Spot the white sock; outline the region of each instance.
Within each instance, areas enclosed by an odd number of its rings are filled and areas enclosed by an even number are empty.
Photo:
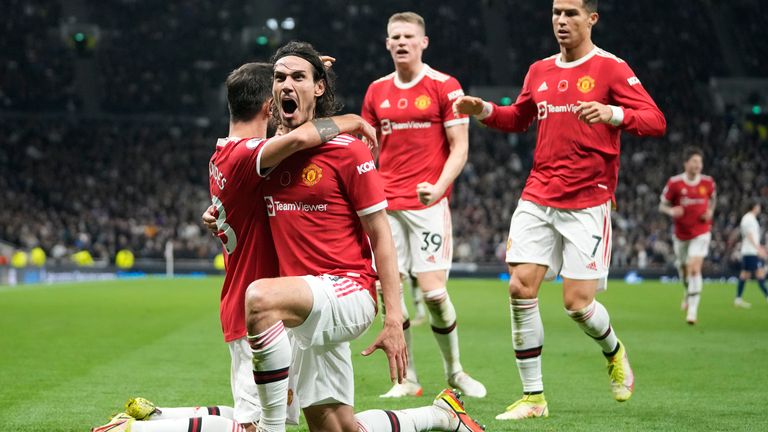
[[[245,432],[244,428],[230,419],[218,416],[204,416],[206,417],[183,418],[171,419],[152,421],[137,421],[132,423],[131,428],[131,432]]]
[[[423,407],[393,411],[377,410],[368,410],[355,415],[359,428],[360,432],[418,432],[434,430],[441,431],[449,431],[451,418],[449,413],[446,411],[434,406],[427,406]]]
[[[544,332],[537,299],[512,299],[510,307],[512,322],[512,339],[516,357],[516,361],[523,387],[523,393],[543,393],[543,384],[541,368],[541,356],[544,339]]]
[[[253,351],[254,377],[258,390],[258,394],[262,407],[262,412],[259,425],[269,431],[284,431],[287,413],[288,381],[288,376],[292,355],[290,342],[282,321],[278,321],[265,331],[255,336],[248,336],[248,341]]]
[[[224,406],[206,406],[201,407],[158,407],[160,413],[156,413],[150,416],[147,420],[153,421],[180,418],[184,418],[208,416],[219,416],[233,420],[234,418],[234,411],[232,407]]]
[[[440,289],[428,291],[424,293],[424,297],[425,303],[430,313],[430,321],[432,328],[433,334],[439,346],[443,360],[445,373],[448,378],[463,370],[460,361],[460,357],[456,314],[455,309],[451,301],[446,288],[440,288]]]
[[[610,324],[610,318],[607,311],[603,305],[595,300],[591,304],[582,309],[575,311],[565,310],[568,314],[586,334],[594,339],[601,348],[604,354],[609,355],[614,353],[618,347],[618,340]]]
[[[688,301],[687,320],[692,321],[697,320],[697,315],[701,294],[703,287],[703,278],[701,274],[698,274],[694,276],[689,276],[688,291]]]

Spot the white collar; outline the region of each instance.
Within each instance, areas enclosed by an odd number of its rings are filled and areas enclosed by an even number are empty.
[[[578,66],[584,63],[596,55],[599,49],[596,45],[591,51],[581,58],[570,62],[566,62],[562,60],[562,53],[558,54],[557,55],[555,62],[558,67],[565,68],[573,68]]]
[[[420,82],[420,81],[426,74],[429,68],[428,64],[423,64],[420,72],[410,81],[405,83],[400,80],[397,72],[395,72],[394,83],[397,88],[402,89],[409,89],[413,87]]]

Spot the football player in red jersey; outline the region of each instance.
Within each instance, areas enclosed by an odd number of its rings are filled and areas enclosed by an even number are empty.
[[[532,169],[511,221],[506,260],[509,265],[513,344],[525,395],[495,418],[503,420],[548,416],[541,374],[541,355],[543,343],[543,328],[537,301],[538,291],[545,276],[559,273],[563,279],[564,304],[568,314],[586,334],[596,340],[607,360],[612,392],[615,400],[624,401],[632,396],[634,380],[624,346],[613,331],[607,310],[595,298],[596,291],[604,289],[610,263],[611,237],[610,211],[618,176],[620,144],[619,137],[622,131],[643,136],[659,136],[665,132],[666,122],[663,115],[628,65],[621,59],[595,46],[591,38],[592,28],[598,23],[597,0],[554,0],[552,7],[552,23],[554,35],[560,47],[559,53],[534,63],[529,68],[520,94],[513,106],[501,107],[476,97],[467,96],[459,98],[454,105],[457,113],[474,115],[485,125],[508,132],[522,132],[538,118],[538,134]]]
[[[244,298],[246,289],[251,282],[263,278],[279,276],[277,260],[267,221],[266,208],[263,200],[253,198],[260,195],[265,180],[257,174],[260,166],[273,166],[296,151],[319,145],[331,138],[321,136],[317,125],[323,122],[335,124],[341,131],[361,133],[375,141],[375,131],[359,116],[349,115],[317,120],[282,136],[265,139],[270,112],[273,66],[267,63],[248,63],[234,70],[228,77],[226,83],[230,121],[228,138],[219,139],[209,164],[210,192],[213,204],[214,223],[224,250],[226,273],[221,293],[220,314],[223,333],[231,354],[231,383],[234,400],[234,419],[249,430],[254,430],[262,411],[256,396],[256,388],[253,380],[251,351],[246,339]]]
[[[444,370],[448,384],[469,396],[483,397],[487,394],[484,385],[464,372],[460,359],[456,311],[446,289],[447,275],[452,263],[452,232],[449,199],[453,182],[463,169],[468,155],[468,117],[452,113],[452,102],[463,95],[463,89],[455,78],[433,69],[422,61],[422,55],[428,44],[423,17],[411,12],[401,12],[391,16],[388,22],[386,46],[393,59],[395,71],[370,84],[363,103],[362,116],[378,129],[380,144],[378,164],[389,205],[387,212],[398,254],[398,265],[402,281],[414,273],[428,311],[432,329],[443,359]],[[423,394],[410,354],[407,381],[395,384],[383,397],[417,396]],[[407,342],[410,346],[410,322],[407,315],[403,324]]]
[[[693,326],[698,321],[698,307],[703,286],[702,267],[704,259],[708,253],[711,236],[712,219],[716,203],[716,186],[712,177],[702,174],[703,164],[703,153],[699,148],[692,147],[686,150],[684,157],[684,172],[669,179],[662,193],[659,208],[661,212],[672,217],[674,224],[674,249],[676,257],[676,265],[685,288],[685,296],[681,307],[686,311],[686,322]]]
[[[375,273],[372,266],[372,252],[376,254],[385,307],[388,311],[383,330],[363,354],[368,355],[381,348],[389,359],[390,379],[400,381],[404,378],[407,352],[403,336],[396,254],[386,214],[387,202],[380,179],[367,145],[350,135],[340,134],[337,125],[316,116],[328,116],[336,110],[332,75],[324,69],[313,46],[300,42],[291,42],[278,50],[274,57],[273,97],[282,128],[290,134],[312,121],[327,142],[321,146],[294,154],[268,171],[263,163],[256,170],[266,178],[263,192],[275,249],[279,258],[280,278],[262,279],[251,284],[246,293],[246,319],[253,358],[254,376],[263,410],[258,427],[265,431],[284,431],[287,419],[298,421],[297,408],[302,409],[311,431],[401,431],[444,430],[481,431],[482,427],[468,417],[456,395],[450,389],[440,393],[432,405],[399,411],[370,410],[354,416],[354,380],[349,342],[367,330],[376,315]]]
[[[220,311],[222,329],[231,354],[231,383],[235,406],[168,408],[157,409],[152,403],[142,398],[132,398],[126,405],[126,412],[114,416],[107,425],[91,429],[95,432],[120,431],[149,432],[222,432],[255,431],[261,415],[261,408],[253,378],[252,354],[246,338],[244,296],[247,286],[256,279],[278,276],[277,260],[267,223],[266,207],[260,196],[264,179],[257,174],[261,166],[273,166],[297,151],[319,145],[334,137],[318,125],[331,126],[339,131],[362,134],[375,143],[375,130],[365,121],[357,115],[343,115],[309,122],[285,135],[265,140],[270,112],[273,64],[263,63],[248,63],[231,72],[226,82],[230,121],[228,138],[219,139],[209,165],[210,191],[214,205],[209,209],[212,224],[222,242],[225,256],[226,274],[222,289]]]

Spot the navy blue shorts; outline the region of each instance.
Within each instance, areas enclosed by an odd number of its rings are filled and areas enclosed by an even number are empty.
[[[742,257],[742,270],[745,271],[753,272],[757,270],[763,266],[762,262],[757,255],[746,255]]]

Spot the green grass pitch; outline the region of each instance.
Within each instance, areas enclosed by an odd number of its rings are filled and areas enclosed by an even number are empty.
[[[682,290],[679,285],[650,282],[634,285],[612,282],[608,291],[598,296],[611,313],[613,326],[627,346],[636,377],[636,393],[630,401],[620,405],[611,398],[604,361],[596,344],[578,330],[562,310],[560,285],[543,286],[540,303],[546,332],[543,362],[545,388],[550,407],[550,418],[515,423],[494,421],[494,416],[519,397],[521,390],[511,345],[509,310],[505,283],[497,280],[452,280],[448,285],[459,316],[462,361],[467,371],[487,385],[489,396],[483,400],[467,399],[468,412],[494,430],[557,431],[759,431],[768,429],[768,305],[751,281],[745,299],[753,303],[751,310],[737,310],[732,306],[733,284],[705,283],[699,325],[691,327],[685,324],[679,306]],[[142,395],[164,406],[231,404],[229,388],[229,356],[218,325],[219,279],[151,279],[0,288],[0,431],[83,431],[104,423],[109,414],[118,411],[128,397]],[[414,327],[415,359],[426,396],[393,401],[376,397],[390,387],[384,357],[380,352],[369,358],[355,355],[357,410],[375,408],[395,409],[431,403],[431,396],[445,386],[440,358],[428,325]],[[379,322],[352,348],[359,353],[380,328]]]

